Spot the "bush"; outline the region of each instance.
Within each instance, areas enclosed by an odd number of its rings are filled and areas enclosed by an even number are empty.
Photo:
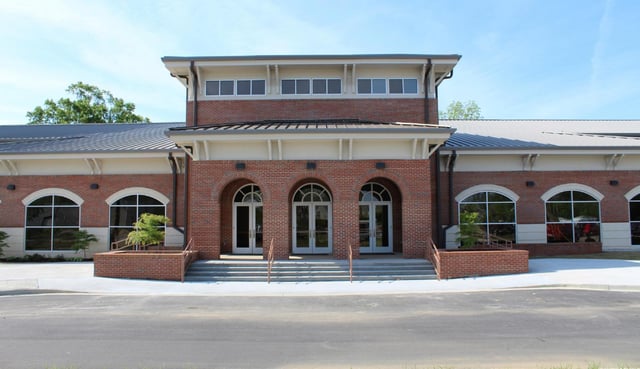
[[[9,246],[7,245],[6,239],[9,237],[6,232],[2,231],[0,231],[0,257],[2,257],[4,256],[3,251],[4,248]]]

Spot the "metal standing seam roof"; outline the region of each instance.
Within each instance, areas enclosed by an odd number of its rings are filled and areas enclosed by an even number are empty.
[[[441,122],[456,129],[456,133],[445,143],[445,149],[466,150],[496,150],[533,149],[640,149],[640,120],[442,120]]]
[[[174,143],[164,134],[167,129],[181,126],[185,123],[143,123],[139,124],[95,124],[51,125],[0,126],[0,154],[80,153],[131,152],[157,152],[178,151]]]
[[[450,127],[417,123],[387,122],[380,122],[355,119],[327,119],[325,120],[267,120],[252,122],[243,122],[190,127],[178,127],[172,128],[166,133],[170,136],[175,135],[188,135],[208,133],[223,134],[261,133],[268,132],[287,134],[285,133],[306,133],[329,132],[338,133],[357,132],[361,133],[370,132],[405,132],[409,131],[430,132],[438,132],[449,133],[454,131]]]

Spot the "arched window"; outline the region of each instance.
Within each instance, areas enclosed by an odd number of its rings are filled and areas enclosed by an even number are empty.
[[[129,232],[133,231],[133,223],[136,222],[141,214],[146,213],[161,215],[166,216],[166,207],[162,202],[149,196],[141,194],[133,194],[121,198],[113,202],[110,206],[110,243],[126,239]]]
[[[391,195],[387,189],[379,183],[369,182],[361,188],[359,196],[359,229],[360,253],[383,253],[392,252],[393,243],[392,240],[392,200]]]
[[[262,193],[260,189],[257,185],[251,184],[245,186],[238,190],[234,198],[234,203],[262,203]]]
[[[640,245],[640,194],[639,194],[629,200],[630,227],[631,229],[631,245]]]
[[[322,254],[329,254],[332,249],[332,224],[331,215],[332,211],[331,196],[327,189],[318,184],[311,183],[301,187],[294,193],[292,206],[293,208],[293,253]]]
[[[238,190],[234,196],[233,213],[233,252],[239,254],[262,254],[263,240],[263,214],[262,193],[258,185],[252,184],[247,184]]]
[[[511,241],[516,241],[516,233],[515,202],[506,196],[497,192],[483,191],[468,196],[459,202],[459,223],[464,213],[477,213],[476,224],[480,226],[485,235],[493,235]]]
[[[29,251],[63,251],[72,250],[75,232],[79,230],[80,224],[80,205],[74,201],[64,196],[54,194],[40,197],[30,202],[26,207],[26,220],[25,224],[26,234],[25,250]]]
[[[564,242],[587,242],[600,241],[600,204],[598,200],[591,195],[581,191],[573,190],[569,190],[555,194],[546,200],[547,243]]]

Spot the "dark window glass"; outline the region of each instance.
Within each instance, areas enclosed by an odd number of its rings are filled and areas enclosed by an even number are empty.
[[[30,206],[47,205],[52,205],[53,203],[53,196],[46,196],[33,201],[30,205]]]
[[[205,86],[205,94],[208,95],[220,95],[220,90],[219,92],[220,85],[219,81],[206,81]]]
[[[631,241],[632,245],[640,245],[640,222],[635,222],[631,223]]]
[[[488,201],[495,202],[511,202],[511,200],[507,197],[501,194],[494,192],[489,192],[487,193],[488,199]]]
[[[583,192],[575,191],[573,191],[573,200],[576,201],[598,201],[593,197]]]
[[[299,94],[309,94],[310,92],[310,81],[306,79],[299,79],[301,80],[296,80],[296,93]]]
[[[341,94],[341,80],[339,79],[330,79],[327,81],[328,89],[328,93],[331,94]]]
[[[295,94],[295,80],[282,80],[282,94]]]
[[[113,205],[134,205],[134,207],[137,203],[137,195],[130,195],[132,196],[127,196],[116,201]]]
[[[566,191],[555,195],[548,200],[549,201],[571,201],[571,191]]]
[[[640,221],[640,202],[637,202],[633,201],[632,203],[631,201],[629,205],[630,209],[630,220],[633,221]]]
[[[599,204],[596,202],[592,202],[588,203],[574,203],[574,221],[578,222],[593,221],[599,221]]]
[[[402,94],[403,92],[403,80],[401,79],[389,79],[389,93],[396,94]]]
[[[265,95],[266,91],[266,81],[264,80],[253,80],[252,83],[252,95]]]
[[[506,203],[493,203],[489,202],[487,206],[488,216],[488,223],[515,223],[515,210],[514,206],[512,202]]]
[[[515,242],[516,238],[515,229],[515,224],[489,224],[488,228],[489,234],[497,236],[501,238]]]
[[[52,207],[33,207],[29,206],[27,209],[27,213],[26,226],[36,226],[40,227],[45,226],[51,226],[53,223],[52,215],[53,209]]]
[[[323,79],[314,79],[313,82],[313,93],[316,94],[326,94],[327,92],[327,80]]]
[[[53,250],[72,250],[72,244],[73,246],[75,232],[79,229],[77,228],[67,228],[69,229],[61,228],[54,228],[53,245]]]
[[[251,93],[251,81],[249,80],[238,80],[237,83],[237,95],[250,95]]]
[[[547,243],[566,242],[573,242],[573,228],[572,224],[568,223],[557,223],[553,224],[547,224]]]
[[[51,240],[52,228],[27,228],[26,231],[25,250],[40,250],[47,251],[51,250]]]
[[[65,226],[73,226],[77,227],[79,224],[79,207],[58,207],[54,209],[54,227]]]
[[[111,213],[110,226],[119,226],[130,227],[137,219],[137,207],[115,207],[111,206]]]
[[[234,95],[234,81],[221,81],[220,84],[220,95]]]
[[[358,79],[357,84],[357,89],[359,94],[369,94],[372,92],[371,85],[371,79]]]
[[[138,205],[148,205],[163,206],[163,204],[159,201],[151,197],[143,195],[139,195]]]
[[[577,191],[565,191],[555,195],[546,203],[547,221],[547,240],[549,243],[558,242],[592,242],[600,240],[600,204],[594,197],[583,192]]]
[[[572,216],[572,210],[571,203],[569,202],[562,203],[558,202],[554,203],[548,202],[546,205],[547,218],[547,222],[571,222]]]
[[[470,196],[469,196],[462,201],[463,203],[474,202],[486,202],[486,192],[481,192],[479,193],[474,194]]]

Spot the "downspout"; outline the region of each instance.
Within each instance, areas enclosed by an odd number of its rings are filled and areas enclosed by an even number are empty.
[[[180,233],[184,235],[184,230],[180,229],[177,225],[177,172],[178,170],[176,160],[172,153],[169,153],[168,158],[171,167],[172,175],[172,196],[173,206],[172,210],[173,228]],[[186,242],[185,244],[182,246],[186,246]]]
[[[192,126],[196,127],[198,124],[198,86],[199,84],[197,72],[195,70],[195,61],[191,60],[190,65],[190,70],[193,76],[193,82],[192,80],[193,90],[193,122]]]
[[[453,170],[455,165],[456,157],[457,159],[457,154],[455,150],[453,150],[449,161],[448,170],[448,194],[449,216],[448,225],[443,231],[443,235],[441,236],[445,239],[446,233],[450,228],[454,226],[453,209],[454,211],[453,187]]]
[[[425,94],[424,111],[425,122],[428,123],[429,121],[429,105],[428,101],[429,89],[429,75],[432,68],[432,60],[430,57],[428,60],[426,72],[424,78],[424,82],[423,82],[425,86],[424,89]]]
[[[190,162],[190,158],[187,154],[184,161],[184,180],[183,187],[184,189],[183,194],[184,198],[183,200],[184,224],[185,244],[185,248],[187,243],[187,238],[189,234],[188,197],[189,187],[189,183],[188,178]]]
[[[442,227],[441,220],[441,208],[440,204],[441,194],[440,166],[440,149],[438,148],[435,153],[435,182],[436,190],[435,196],[436,200],[435,203],[435,208],[436,236],[436,245],[441,245],[443,241],[441,231]]]

